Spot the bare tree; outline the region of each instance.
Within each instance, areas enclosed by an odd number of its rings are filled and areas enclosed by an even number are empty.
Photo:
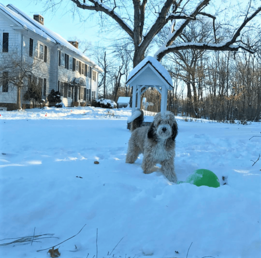
[[[2,89],[7,91],[9,91],[8,92],[16,89],[17,91],[17,109],[21,109],[22,105],[21,107],[22,89],[23,89],[28,86],[28,83],[31,77],[32,79],[34,75],[34,71],[38,70],[40,69],[37,63],[33,64],[25,61],[20,59],[22,58],[16,55],[12,55],[12,57],[8,56],[2,60],[2,64],[0,66],[0,86],[2,83],[3,87],[9,87],[5,89]]]
[[[133,58],[133,68],[145,57],[146,50],[150,47],[154,40],[163,29],[167,27],[168,33],[164,42],[155,54],[155,57],[160,61],[166,54],[181,50],[190,49],[222,51],[237,51],[240,49],[253,53],[254,49],[245,42],[241,36],[245,27],[249,24],[252,19],[258,15],[261,10],[261,6],[253,8],[253,1],[249,1],[244,13],[240,13],[241,24],[240,24],[232,30],[230,37],[219,43],[216,42],[216,30],[215,21],[217,17],[211,13],[204,11],[212,0],[197,0],[199,1],[189,0],[185,1],[181,0],[166,0],[162,1],[154,0],[134,0],[130,1],[116,0],[99,1],[97,0],[71,0],[75,5],[73,8],[84,10],[91,13],[98,13],[102,19],[109,18],[115,22],[119,27],[129,38],[133,44],[134,51]],[[193,42],[183,43],[179,44],[178,40],[182,35],[185,28],[192,22],[203,16],[213,20],[213,36],[211,42],[203,42],[199,43]],[[64,0],[53,0],[49,2],[49,7],[56,5]],[[106,26],[106,22],[102,22],[102,26]],[[229,27],[224,26],[224,30]],[[230,7],[233,13],[233,7]],[[228,25],[233,27],[233,24]]]

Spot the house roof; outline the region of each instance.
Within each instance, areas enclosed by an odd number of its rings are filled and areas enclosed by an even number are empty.
[[[127,80],[127,84],[133,79],[140,74],[140,73],[147,65],[151,65],[154,69],[169,86],[173,87],[173,85],[171,77],[168,71],[163,67],[161,63],[157,61],[154,57],[148,56],[140,62],[129,74]]]
[[[80,50],[76,48],[70,43],[68,41],[58,34],[49,29],[32,18],[17,8],[13,5],[10,4],[6,6],[0,3],[0,9],[26,29],[30,30],[48,40],[55,43],[63,46],[72,51],[83,58],[85,60],[93,65],[93,67],[97,69],[98,71],[103,72],[103,70],[91,60],[83,54]]]

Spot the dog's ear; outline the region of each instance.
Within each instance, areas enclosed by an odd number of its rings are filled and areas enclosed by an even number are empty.
[[[151,139],[155,138],[155,127],[153,122],[152,122],[149,129],[148,134],[148,138]]]
[[[173,141],[174,141],[178,133],[178,126],[176,121],[175,120],[172,126],[172,136],[171,136]]]

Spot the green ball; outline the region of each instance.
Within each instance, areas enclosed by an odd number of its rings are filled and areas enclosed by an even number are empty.
[[[206,169],[197,169],[194,174],[190,175],[186,180],[187,183],[189,183],[193,184],[197,186],[205,186],[214,187],[216,188],[220,186],[219,180],[217,176],[211,171]]]

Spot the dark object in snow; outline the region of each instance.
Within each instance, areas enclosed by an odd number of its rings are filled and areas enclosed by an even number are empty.
[[[49,106],[52,106],[61,107],[56,105],[57,104],[61,104],[61,95],[59,91],[54,91],[53,88],[47,98],[49,102]]]
[[[50,255],[50,257],[55,258],[55,257],[59,257],[61,254],[58,249],[59,248],[55,249],[53,248],[48,251],[48,252]]]
[[[82,180],[82,177],[80,176],[76,176],[76,178],[81,178]]]
[[[94,164],[99,164],[99,162],[98,161],[94,161]]]
[[[143,126],[144,120],[144,114],[143,110],[139,109],[138,109],[134,111],[132,115],[127,121],[127,130],[128,128],[131,132],[133,131],[137,128]]]
[[[223,185],[227,185],[227,176],[222,176],[222,183]]]

